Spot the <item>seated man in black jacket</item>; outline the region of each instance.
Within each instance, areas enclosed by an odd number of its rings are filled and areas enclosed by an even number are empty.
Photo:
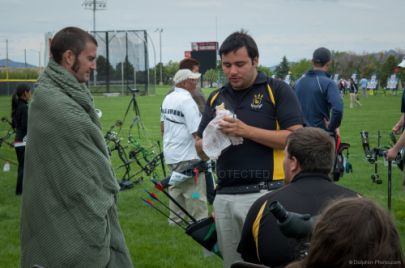
[[[300,246],[296,239],[285,237],[281,232],[275,218],[268,209],[269,204],[274,201],[278,201],[289,211],[305,214],[316,215],[329,201],[344,197],[355,197],[357,193],[333,183],[328,176],[331,170],[335,154],[335,146],[334,141],[323,129],[308,127],[297,130],[289,135],[284,153],[284,169],[286,186],[278,190],[265,195],[258,199],[251,207],[245,221],[238,250],[241,254],[244,261],[263,264],[274,267],[286,264],[298,258]]]

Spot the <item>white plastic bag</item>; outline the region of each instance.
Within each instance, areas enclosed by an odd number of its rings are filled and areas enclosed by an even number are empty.
[[[203,150],[208,157],[213,160],[217,159],[223,150],[231,145],[238,145],[244,142],[242,137],[229,136],[223,133],[219,128],[219,124],[222,119],[226,116],[233,116],[233,114],[227,110],[223,109],[216,112],[216,116],[207,126],[203,133]]]
[[[3,172],[9,172],[11,168],[10,163],[11,162],[6,161],[3,167]]]
[[[190,176],[183,174],[179,172],[173,171],[170,178],[169,183],[169,185],[177,185],[183,182],[192,178],[192,176]]]

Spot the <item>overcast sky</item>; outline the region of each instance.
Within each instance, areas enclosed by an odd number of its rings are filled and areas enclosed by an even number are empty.
[[[405,0],[235,0],[107,0],[107,10],[96,12],[96,30],[147,30],[155,44],[157,58],[155,62],[159,62],[159,36],[155,28],[163,28],[162,39],[162,60],[165,64],[170,60],[178,61],[183,58],[185,50],[191,50],[191,42],[206,41],[217,41],[221,43],[229,34],[242,28],[247,30],[255,39],[258,44],[261,64],[267,66],[277,65],[285,54],[289,61],[296,61],[303,58],[310,58],[314,49],[321,46],[340,51],[367,52],[374,52],[391,49],[405,49]],[[38,65],[38,50],[43,56],[44,44],[44,33],[55,32],[66,26],[77,26],[89,31],[93,29],[92,12],[81,7],[83,0],[0,0],[0,59],[6,58],[6,39],[9,39],[9,58],[18,61],[24,61],[24,48],[27,48],[27,62]],[[152,47],[150,48],[150,62],[154,63]]]

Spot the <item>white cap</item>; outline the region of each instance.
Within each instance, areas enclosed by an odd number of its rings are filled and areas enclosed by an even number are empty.
[[[405,57],[404,57],[401,63],[398,64],[398,67],[405,68]]]
[[[174,83],[177,84],[188,79],[199,79],[201,75],[200,73],[193,73],[191,70],[187,69],[181,69],[177,71],[173,79]]]

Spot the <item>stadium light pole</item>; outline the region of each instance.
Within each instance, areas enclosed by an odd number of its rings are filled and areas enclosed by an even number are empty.
[[[26,48],[24,48],[24,66],[25,70],[27,67],[27,63],[26,52]]]
[[[93,35],[95,35],[96,31],[96,11],[101,10],[105,10],[107,6],[106,1],[104,0],[85,0],[82,2],[82,6],[86,9],[94,11],[93,12]]]
[[[105,10],[107,6],[106,1],[104,0],[85,0],[82,2],[82,6],[86,9],[94,11],[93,12],[93,35],[95,39],[96,37],[96,11],[101,10]],[[93,71],[93,84],[96,85],[97,69]]]
[[[163,68],[162,64],[163,66],[162,59],[162,44],[161,35],[163,31],[163,28],[158,28],[154,31],[159,33],[159,43],[160,59],[160,83],[158,84],[163,85],[163,77],[162,70]]]

